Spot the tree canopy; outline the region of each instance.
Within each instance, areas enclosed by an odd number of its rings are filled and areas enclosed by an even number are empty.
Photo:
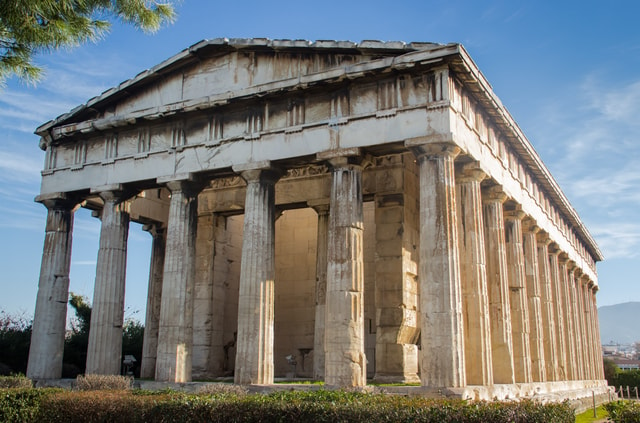
[[[172,22],[175,16],[174,8],[169,0],[163,3],[151,0],[1,0],[0,5],[0,83],[14,75],[27,82],[36,82],[43,72],[33,61],[34,55],[65,47],[72,47],[90,41],[94,41],[102,37],[110,27],[109,19],[116,19],[135,26],[146,32],[156,32],[164,22]]]

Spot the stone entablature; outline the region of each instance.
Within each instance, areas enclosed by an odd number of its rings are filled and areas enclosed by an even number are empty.
[[[49,208],[50,219],[72,219],[76,203],[94,210],[102,225],[95,303],[100,316],[91,331],[90,371],[112,373],[117,365],[117,336],[123,292],[128,221],[142,222],[153,237],[143,375],[177,382],[235,372],[236,384],[270,384],[283,365],[274,363],[284,346],[297,349],[302,360],[313,350],[313,367],[303,370],[331,386],[363,386],[367,375],[381,381],[421,382],[426,387],[459,388],[584,380],[586,386],[603,386],[598,355],[595,262],[602,259],[601,252],[534,150],[460,45],[278,41],[258,39],[204,41],[37,129],[46,154],[40,200]],[[71,224],[47,235],[33,336],[47,329],[41,320],[62,311],[44,298],[57,275],[68,278]],[[48,337],[34,344],[29,373],[35,377],[56,377],[59,321]],[[274,321],[282,333],[292,333],[285,342],[274,330]],[[277,225],[288,241],[276,242]],[[64,283],[54,291],[56,298],[64,294]],[[301,315],[300,328],[295,326],[295,309]],[[282,316],[275,318],[277,300]]]

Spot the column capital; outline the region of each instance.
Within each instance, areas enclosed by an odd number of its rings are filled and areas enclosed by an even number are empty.
[[[270,161],[261,161],[239,165],[232,166],[233,171],[240,174],[247,184],[254,182],[270,182],[274,184],[280,179],[283,174],[282,170],[273,167]]]
[[[461,150],[457,145],[451,142],[438,142],[434,143],[429,143],[417,145],[411,148],[414,154],[419,160],[428,160],[440,157],[447,157],[454,159],[460,154]]]
[[[74,210],[83,200],[77,195],[72,193],[60,192],[53,193],[40,195],[35,197],[34,201],[42,204],[48,209],[65,209]]]
[[[535,235],[536,235],[541,232],[541,227],[537,226],[537,222],[532,218],[528,216],[526,216],[523,220],[523,229],[525,232],[529,232]],[[536,242],[537,240],[537,235],[536,237]]]
[[[507,200],[507,196],[500,185],[493,185],[482,190],[482,198],[483,202],[487,203],[494,202],[498,202],[502,204]]]
[[[319,216],[328,214],[330,209],[330,205],[328,199],[326,199],[321,200],[313,200],[307,201],[307,205],[311,208],[315,209],[314,210]]]
[[[541,230],[536,233],[536,236],[538,245],[543,245],[547,247],[552,243],[552,241],[549,236],[547,232]]]
[[[471,162],[462,164],[458,167],[456,175],[456,182],[460,183],[475,182],[481,182],[489,176],[482,170],[478,161],[473,161]]]
[[[504,216],[505,220],[521,220],[521,221],[526,217],[526,213],[519,209],[515,209],[517,210],[505,210],[504,212]]]
[[[166,228],[164,224],[160,222],[156,222],[154,223],[149,223],[145,224],[142,226],[142,230],[148,232],[154,238],[158,236],[163,236],[166,232]]]

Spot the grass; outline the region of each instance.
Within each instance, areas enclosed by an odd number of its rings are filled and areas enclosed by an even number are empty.
[[[607,418],[608,414],[602,406],[598,406],[596,410],[596,418],[593,417],[593,409],[591,408],[584,412],[580,414],[576,415],[576,423],[589,423],[598,421]]]

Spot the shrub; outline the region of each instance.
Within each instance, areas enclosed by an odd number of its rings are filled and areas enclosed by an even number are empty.
[[[609,415],[609,418],[615,423],[640,423],[640,403],[629,401],[615,401],[610,403],[604,404],[604,407]]]
[[[30,388],[34,385],[31,380],[23,375],[11,375],[9,376],[0,376],[0,388]]]
[[[9,423],[21,423],[34,421],[38,421],[37,417],[41,398],[47,393],[47,390],[28,388],[14,388],[10,389],[0,389],[0,422]]]
[[[242,386],[233,384],[217,383],[212,383],[204,385],[198,387],[196,391],[199,394],[204,394],[220,396],[232,395],[239,396],[248,394],[248,390]]]
[[[77,390],[89,391],[96,390],[127,390],[132,388],[133,384],[133,377],[114,375],[103,375],[89,374],[87,375],[80,375],[76,378],[76,382],[75,386]]]

